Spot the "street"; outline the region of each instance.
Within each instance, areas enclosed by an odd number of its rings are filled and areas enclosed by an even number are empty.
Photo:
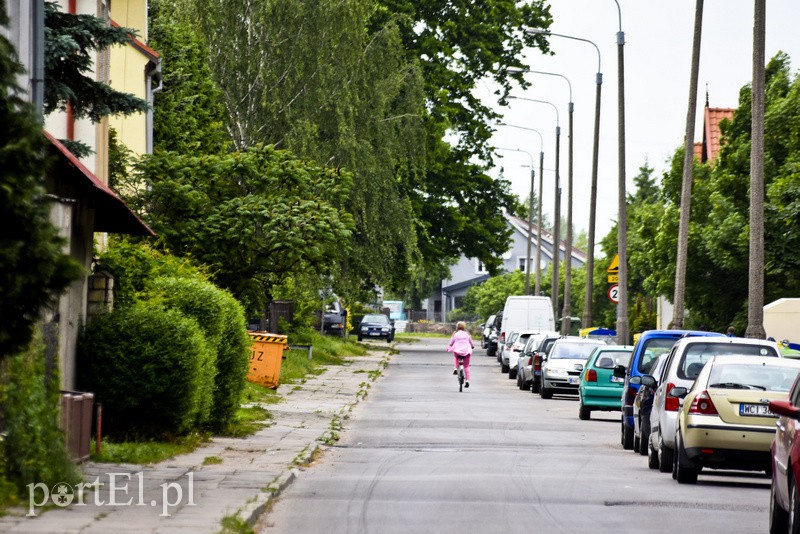
[[[471,388],[459,393],[445,339],[436,339],[399,345],[382,377],[373,383],[365,402],[359,403],[344,422],[340,441],[296,478],[258,523],[256,532],[284,533],[335,532],[615,532],[766,532],[770,481],[761,474],[701,473],[697,486],[680,485],[667,474],[648,469],[645,457],[620,448],[618,412],[593,412],[590,422],[577,419],[577,398],[555,396],[551,401],[521,390],[500,371],[496,360],[478,348],[472,358]]]

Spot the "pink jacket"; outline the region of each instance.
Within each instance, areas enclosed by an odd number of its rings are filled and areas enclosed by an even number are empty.
[[[470,333],[464,330],[457,330],[452,336],[447,351],[462,355],[471,355],[474,346]]]

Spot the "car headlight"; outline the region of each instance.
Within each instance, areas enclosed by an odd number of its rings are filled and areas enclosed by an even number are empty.
[[[546,370],[548,375],[552,376],[565,377],[567,376],[567,371],[564,369],[556,368],[550,369],[552,368],[547,368]]]
[[[390,328],[388,327],[383,327],[382,330],[384,332],[389,332],[390,330]]]
[[[368,327],[362,327],[361,330],[363,332],[368,332]]]

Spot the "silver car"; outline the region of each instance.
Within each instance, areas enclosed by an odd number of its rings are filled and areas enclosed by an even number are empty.
[[[604,341],[571,336],[558,339],[554,343],[542,368],[542,378],[539,394],[544,399],[552,398],[554,393],[564,393],[578,395],[579,391],[580,377],[586,361],[596,347],[607,345]]]
[[[658,385],[654,394],[650,418],[651,433],[649,437],[648,456],[648,466],[666,473],[672,471],[676,429],[680,399],[669,394],[674,387],[690,388],[708,360],[713,356],[733,355],[782,357],[776,342],[754,339],[714,337],[685,337],[677,341],[671,350],[661,376],[656,378]]]

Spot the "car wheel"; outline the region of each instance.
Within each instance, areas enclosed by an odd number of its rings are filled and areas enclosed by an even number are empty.
[[[579,407],[579,411],[578,416],[580,420],[589,420],[591,416],[591,409],[583,404],[584,403],[580,402]]]
[[[497,351],[496,348],[492,348],[491,346],[487,348],[487,356],[495,356]]]
[[[505,364],[501,363],[501,373],[505,373],[504,374],[509,372],[509,366]]]
[[[649,420],[641,423],[640,426],[640,446],[638,450],[641,455],[648,455],[648,446],[650,434],[650,427]]]
[[[640,449],[641,444],[640,441],[640,436],[635,435],[635,431],[633,437],[633,445],[632,450],[637,453]]]
[[[775,478],[773,477],[771,485],[771,489],[769,515],[769,530],[770,534],[787,533],[789,530],[789,513],[781,507],[776,498],[775,485]],[[791,482],[789,481],[790,496],[793,490]]]
[[[508,378],[511,379],[515,379],[517,375],[517,370],[516,368],[512,368],[508,370]]]
[[[540,384],[539,394],[542,399],[551,399],[553,395],[553,392],[543,384]]]
[[[360,343],[363,339],[362,336],[359,335],[357,338],[357,339]]]
[[[622,427],[622,434],[621,438],[622,444],[624,450],[632,450],[634,447],[634,440],[633,429],[627,426],[623,420]]]
[[[652,445],[648,439],[647,445],[648,465],[649,469],[659,469],[659,464],[658,453],[656,449]]]
[[[798,493],[798,488],[796,482],[793,478],[790,478],[789,483],[789,519],[788,532],[791,534],[797,534],[800,529],[800,493]]]
[[[526,390],[527,389],[523,374],[519,373],[519,371],[518,370],[517,377],[517,382],[518,388],[522,391]]]
[[[668,473],[672,470],[673,466],[673,450],[663,444],[663,439],[659,438],[658,461],[659,459],[659,470],[664,473]]]
[[[697,482],[698,472],[697,466],[689,459],[682,441],[683,440],[679,432],[676,437],[676,452],[674,456],[674,471],[676,480],[682,484],[694,484]]]
[[[535,394],[539,393],[540,389],[540,382],[536,381],[532,381],[531,386],[531,390],[533,394]]]

